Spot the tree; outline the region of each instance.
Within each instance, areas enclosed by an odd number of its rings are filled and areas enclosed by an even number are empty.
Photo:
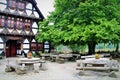
[[[96,44],[101,43],[114,42],[119,42],[119,36],[118,34],[119,32],[117,28],[119,28],[119,23],[118,23],[120,19],[118,18],[120,11],[118,11],[118,6],[120,6],[120,4],[117,2],[120,0],[55,0],[55,9],[47,19],[40,23],[39,33],[40,34],[35,37],[40,41],[47,40],[53,42],[54,44],[58,44],[73,45],[71,44],[83,45],[87,44],[88,46],[88,54],[94,54],[95,52],[95,48]],[[54,25],[49,25],[49,23],[54,23]]]

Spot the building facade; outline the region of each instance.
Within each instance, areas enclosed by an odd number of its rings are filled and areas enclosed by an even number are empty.
[[[21,54],[21,52],[28,53],[30,51],[43,51],[44,49],[44,43],[40,42],[42,43],[36,41],[35,36],[37,34],[38,28],[38,22],[43,20],[44,18],[44,17],[37,6],[37,4],[35,0],[0,0],[0,7],[3,7],[0,10],[0,54],[4,54],[7,57],[13,57],[19,54]]]

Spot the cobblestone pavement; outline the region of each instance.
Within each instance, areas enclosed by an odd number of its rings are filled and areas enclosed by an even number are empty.
[[[27,74],[19,75],[15,73],[17,72],[5,72],[6,63],[6,59],[2,59],[1,61],[0,59],[0,80],[120,80],[120,71],[116,72],[115,71],[115,76],[117,77],[111,77],[103,74],[106,74],[103,72],[97,73],[99,72],[90,71],[86,71],[85,74],[79,75],[79,71],[75,70],[76,64],[76,62],[65,62],[64,64],[54,63],[56,62],[51,62],[47,61],[47,66],[48,70],[44,71],[40,70],[39,73],[34,73],[34,71],[32,70],[28,71]],[[16,63],[15,62],[17,58],[17,57],[15,58],[6,58],[10,60],[10,64]]]

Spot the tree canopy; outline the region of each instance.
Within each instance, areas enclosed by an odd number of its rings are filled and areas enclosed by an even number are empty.
[[[46,41],[46,40],[51,42],[55,45],[56,44],[60,44],[71,45],[73,46],[77,44],[78,45],[83,45],[87,44],[88,46],[88,53],[90,54],[94,54],[95,52],[95,45],[99,43],[109,43],[107,42],[115,43],[119,43],[120,39],[120,17],[120,0],[55,0],[55,6],[54,4],[55,10],[52,12],[51,12],[50,16],[42,22],[39,23],[39,34],[35,36],[38,41]],[[52,22],[52,26],[51,24]]]

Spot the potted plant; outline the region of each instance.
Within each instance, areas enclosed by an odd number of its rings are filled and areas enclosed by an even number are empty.
[[[28,52],[27,57],[27,58],[31,59],[29,58],[32,58],[32,53],[30,52]]]
[[[100,56],[97,52],[95,55],[95,59],[99,59],[100,57]]]

